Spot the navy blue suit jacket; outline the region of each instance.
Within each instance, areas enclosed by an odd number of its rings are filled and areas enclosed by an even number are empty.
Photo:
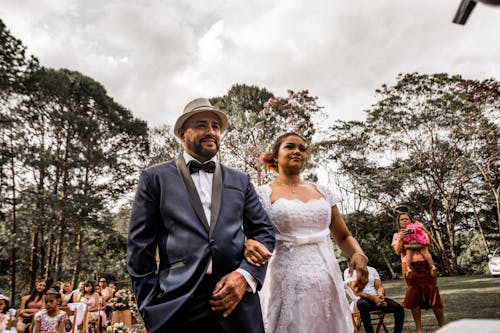
[[[248,175],[233,169],[218,164],[214,177],[210,227],[207,222],[198,195],[190,196],[188,189],[191,185],[192,194],[194,185],[181,156],[178,161],[174,160],[153,166],[143,171],[140,178],[131,214],[127,251],[129,272],[140,312],[150,333],[167,328],[169,319],[194,291],[205,275],[211,257],[212,260],[212,274],[217,280],[238,268],[242,268],[249,272],[258,282],[260,287],[265,276],[266,266],[256,267],[248,263],[243,257],[245,237],[257,240],[265,245],[272,252],[274,245],[274,235],[271,222],[261,205]],[[233,313],[224,320],[240,321],[243,328],[261,319],[260,310],[258,302],[241,301]],[[258,294],[246,293],[244,298],[258,298]],[[159,262],[157,265],[156,254],[158,249]],[[184,172],[184,178],[180,175]]]

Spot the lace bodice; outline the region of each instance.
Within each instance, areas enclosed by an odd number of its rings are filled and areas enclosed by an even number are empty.
[[[262,203],[274,225],[276,240],[275,249],[269,265],[262,293],[266,332],[270,333],[285,332],[352,332],[349,310],[343,287],[343,282],[329,236],[329,227],[331,220],[331,207],[339,202],[338,198],[325,187],[316,186],[323,197],[306,202],[281,198],[271,204],[270,199],[272,189],[268,184],[257,189]]]
[[[317,199],[313,199],[307,202],[296,199],[291,200],[281,198],[271,204],[270,198],[272,191],[270,185],[265,185],[257,189],[259,196],[264,207],[274,224],[275,232],[286,235],[295,236],[300,236],[312,234],[319,232],[329,227],[331,216],[331,207],[339,202],[338,198],[325,187],[318,185],[315,186],[324,197]]]

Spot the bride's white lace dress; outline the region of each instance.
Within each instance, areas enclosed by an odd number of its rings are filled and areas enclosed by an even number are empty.
[[[334,253],[334,248],[329,236],[329,227],[331,219],[331,207],[338,202],[338,198],[325,187],[317,185],[318,190],[324,197],[306,202],[298,200],[279,199],[271,204],[270,197],[272,190],[268,184],[257,189],[263,205],[274,225],[276,236],[276,243],[274,252],[270,262],[261,294],[266,332],[271,333],[285,332],[290,333],[303,333],[308,332],[349,333],[353,331],[351,316],[343,285],[342,275]]]

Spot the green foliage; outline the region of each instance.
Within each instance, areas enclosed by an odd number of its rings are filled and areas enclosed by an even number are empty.
[[[2,148],[0,194],[0,209],[5,219],[0,230],[0,239],[11,247],[8,254],[3,247],[0,260],[15,258],[16,268],[14,275],[17,279],[16,284],[26,292],[33,280],[40,277],[78,281],[105,273],[123,281],[126,277],[125,258],[126,237],[110,227],[112,220],[109,212],[124,195],[132,191],[137,179],[137,171],[145,165],[148,152],[147,126],[144,121],[134,118],[131,112],[113,100],[100,83],[77,72],[64,69],[55,70],[38,66],[35,59],[25,57],[25,47],[7,31],[0,21],[0,62],[2,69],[0,76],[2,112],[1,135]]]
[[[391,87],[384,85],[377,92],[381,98],[367,113],[367,119],[363,122],[340,122],[330,130],[333,134],[325,144],[329,156],[338,162],[341,171],[349,180],[360,196],[367,202],[366,206],[377,212],[391,211],[396,205],[405,204],[412,208],[412,212],[427,226],[434,238],[434,251],[438,258],[443,271],[453,274],[459,272],[457,257],[463,240],[456,238],[465,230],[471,230],[478,226],[490,226],[492,221],[498,218],[498,213],[488,213],[492,207],[499,207],[498,188],[492,185],[498,174],[498,169],[493,168],[500,155],[498,141],[499,127],[490,113],[499,113],[499,83],[493,80],[475,81],[445,74],[424,75],[413,73],[398,76],[396,84]],[[484,232],[499,232],[497,227]]]
[[[149,161],[148,165],[158,164],[159,163],[174,159],[177,157],[182,150],[182,146],[180,142],[173,133],[172,127],[168,125],[161,126],[150,128],[149,133]]]
[[[225,111],[229,118],[229,126],[226,132],[221,149],[221,157],[226,163],[251,175],[255,182],[259,185],[268,181],[270,177],[259,158],[274,141],[278,136],[287,132],[296,132],[303,136],[306,140],[311,141],[316,129],[311,117],[321,111],[321,107],[316,104],[317,97],[312,97],[307,90],[296,92],[289,90],[287,97],[275,97],[268,91],[255,86],[239,85],[234,85],[225,96],[211,99],[215,106]],[[309,178],[315,178],[312,173]]]

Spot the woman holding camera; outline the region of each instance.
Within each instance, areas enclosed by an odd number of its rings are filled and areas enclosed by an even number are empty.
[[[411,310],[415,324],[417,333],[423,333],[421,322],[421,309],[427,309],[432,308],[439,325],[444,326],[444,321],[443,304],[440,295],[435,272],[418,249],[423,245],[419,244],[405,244],[404,239],[408,234],[407,226],[415,223],[408,212],[400,212],[397,216],[396,221],[400,231],[393,235],[392,246],[397,254],[401,256],[403,274],[405,277],[406,288],[403,306]],[[407,265],[408,249],[414,249],[412,256],[408,260],[411,264],[411,278],[403,273],[408,272]]]
[[[411,279],[412,277],[411,263],[414,255],[417,251],[422,255],[427,262],[431,268],[431,275],[436,278],[437,274],[437,270],[434,264],[431,253],[429,252],[428,248],[430,244],[430,235],[421,223],[415,221],[407,225],[405,229],[404,234],[403,242],[405,246],[406,250],[406,279]]]

